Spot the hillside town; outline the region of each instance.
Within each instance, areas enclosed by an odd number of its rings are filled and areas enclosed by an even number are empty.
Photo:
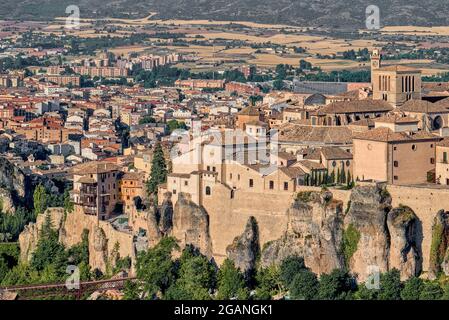
[[[0,244],[18,244],[17,255],[20,263],[36,271],[36,283],[60,282],[53,261],[45,262],[44,235],[56,241],[81,270],[83,280],[141,277],[139,258],[165,246],[180,246],[183,256],[197,253],[218,268],[224,266],[238,273],[248,293],[234,292],[220,296],[222,291],[209,288],[196,292],[193,299],[217,296],[224,299],[257,297],[278,299],[296,296],[293,289],[274,293],[274,287],[260,293],[253,274],[260,266],[268,268],[297,255],[311,273],[327,276],[336,270],[348,270],[360,284],[371,277],[368,266],[376,266],[381,273],[397,272],[398,282],[414,278],[434,280],[442,275],[449,276],[448,243],[449,232],[449,82],[424,81],[422,70],[402,64],[384,64],[383,48],[374,48],[369,54],[370,81],[312,81],[297,76],[290,82],[280,75],[288,71],[281,65],[269,71],[247,63],[219,75],[214,72],[197,74],[170,68],[179,63],[195,63],[198,57],[168,50],[149,53],[119,54],[106,50],[67,61],[62,58],[68,49],[64,47],[54,49],[23,48],[13,62],[0,64],[0,205],[1,209]],[[16,280],[31,278],[19,273],[19,263],[7,262],[1,254],[0,264],[14,271],[0,273],[0,284],[10,285],[35,284]],[[173,299],[191,297],[187,289],[162,287],[144,294],[160,298],[165,294]],[[114,299],[141,297],[128,287],[100,293]],[[53,63],[32,65],[43,56],[49,57]],[[6,298],[22,293],[0,291]],[[306,73],[318,72],[308,65]],[[88,257],[81,258],[84,247]]]

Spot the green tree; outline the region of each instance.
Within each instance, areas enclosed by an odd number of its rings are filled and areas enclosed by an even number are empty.
[[[181,121],[178,121],[174,119],[172,119],[167,122],[169,133],[172,133],[173,131],[178,129],[187,130],[187,127],[185,123]]]
[[[400,279],[400,272],[396,269],[381,274],[380,279],[380,288],[378,298],[380,300],[400,300],[401,296],[402,285]]]
[[[319,283],[317,277],[314,273],[307,269],[303,269],[298,273],[295,276],[290,286],[290,297],[293,299],[305,300],[309,300],[316,299],[318,293]]]
[[[126,300],[139,300],[140,298],[140,291],[139,284],[136,282],[132,282],[134,281],[127,280],[125,283],[125,284],[123,292],[124,294],[123,299]]]
[[[66,213],[70,213],[73,212],[74,206],[73,202],[71,201],[70,196],[69,190],[67,187],[64,191],[63,197],[64,199],[64,210]]]
[[[441,299],[443,295],[443,291],[438,282],[432,281],[425,281],[424,284],[419,296],[419,300],[437,300]]]
[[[272,297],[278,294],[281,290],[280,269],[275,265],[264,268],[259,268],[256,275],[256,291],[255,298],[262,300],[268,300]]]
[[[305,269],[305,265],[303,257],[302,257],[294,255],[286,258],[281,262],[280,269],[280,278],[281,282],[285,288],[290,288],[290,286],[296,274]]]
[[[34,208],[35,216],[39,215],[37,214],[42,214],[48,207],[50,197],[45,187],[41,184],[39,184],[34,191],[33,198],[34,204]]]
[[[216,282],[216,274],[214,265],[209,260],[209,259],[192,246],[186,246],[179,261],[179,278],[177,279],[175,284],[177,293],[181,292],[189,294],[189,299],[198,300],[206,300],[211,299],[210,291],[215,288]]]
[[[65,274],[65,270],[67,262],[67,255],[64,246],[58,242],[58,232],[53,228],[50,215],[47,214],[42,228],[41,233],[36,249],[33,253],[31,258],[30,265],[34,270],[41,271],[47,268],[47,272],[50,265],[52,266],[54,272],[61,276]]]
[[[320,299],[331,300],[341,300],[348,299],[352,298],[352,295],[355,290],[354,280],[346,270],[335,269],[329,274],[322,274],[320,277],[320,283],[318,296]]]
[[[420,295],[424,285],[422,280],[420,278],[416,277],[412,277],[405,281],[404,286],[401,292],[401,298],[404,300],[419,300]]]
[[[150,123],[156,123],[156,121],[153,117],[149,115],[147,115],[143,116],[143,117],[139,119],[139,125]]]
[[[226,299],[237,298],[242,300],[247,299],[249,295],[246,287],[245,282],[243,275],[235,266],[233,261],[227,258],[223,263],[218,273],[218,299]]]
[[[140,252],[137,257],[136,266],[136,275],[139,280],[142,281],[142,290],[145,295],[151,297],[160,291],[162,293],[174,282],[175,276],[175,265],[171,259],[171,255],[174,250],[179,248],[174,238],[169,237],[165,237],[154,247],[149,249],[145,252]]]
[[[161,144],[159,142],[155,147],[154,153],[153,154],[152,165],[151,169],[150,178],[147,183],[147,189],[150,194],[157,194],[157,189],[159,185],[166,182],[167,176],[167,167],[164,155]]]

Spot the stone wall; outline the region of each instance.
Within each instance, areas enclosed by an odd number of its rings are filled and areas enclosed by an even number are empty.
[[[419,232],[422,236],[421,248],[424,260],[423,261],[423,271],[428,271],[429,267],[430,248],[431,244],[433,222],[439,210],[444,209],[445,211],[449,211],[449,190],[442,188],[420,187],[399,186],[395,185],[388,185],[387,189],[392,198],[392,205],[395,207],[401,204],[405,205],[411,208],[419,219],[420,223],[418,226]]]

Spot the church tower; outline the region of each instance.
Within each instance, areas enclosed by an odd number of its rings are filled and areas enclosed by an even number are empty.
[[[374,49],[373,50],[371,56],[371,73],[373,73],[373,71],[379,69],[381,66],[381,59],[380,50],[376,48]]]

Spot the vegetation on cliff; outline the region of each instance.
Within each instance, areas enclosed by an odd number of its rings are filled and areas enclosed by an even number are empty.
[[[66,249],[59,241],[59,234],[53,227],[50,215],[47,214],[44,225],[40,231],[40,237],[35,250],[29,263],[23,262],[19,262],[18,258],[13,260],[9,265],[9,271],[5,274],[0,274],[0,283],[3,285],[14,285],[63,282],[67,279],[68,275],[66,270],[68,265],[73,265],[79,268],[81,280],[89,280],[95,276],[90,270],[89,263],[88,233],[86,229],[83,233],[81,243],[70,248]]]
[[[358,243],[360,239],[360,233],[355,227],[353,224],[349,224],[347,228],[343,232],[343,237],[342,246],[341,250],[344,256],[346,266],[349,267],[349,263],[352,256],[356,251],[357,249]]]

